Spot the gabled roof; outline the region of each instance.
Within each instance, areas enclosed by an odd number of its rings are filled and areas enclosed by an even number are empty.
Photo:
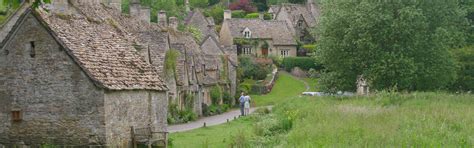
[[[275,12],[277,18],[281,12],[284,11],[288,14],[287,16],[291,21],[296,22],[299,17],[302,16],[309,26],[312,27],[317,25],[317,19],[319,16],[320,10],[315,6],[317,5],[312,4],[315,8],[312,10],[310,5],[308,3],[307,5],[297,4],[284,3],[280,5],[273,5],[269,7]],[[294,26],[297,23],[293,23]]]
[[[136,44],[135,38],[122,31],[118,28],[117,24],[111,23],[114,19],[107,14],[103,5],[96,6],[76,7],[78,13],[75,13],[70,15],[49,13],[40,9],[33,11],[28,11],[24,13],[32,13],[52,35],[60,45],[64,47],[67,52],[72,58],[93,81],[99,87],[111,90],[151,90],[166,91],[167,87],[159,76],[155,69],[142,58],[137,52],[133,45]]]
[[[217,38],[218,38],[217,32],[216,31],[214,27],[215,27],[215,25],[214,20],[210,17],[206,18],[199,9],[195,9],[195,10],[191,12],[190,11],[188,15],[185,19],[184,24],[187,26],[191,26],[195,27],[201,31],[203,36],[206,36],[211,35]]]
[[[252,38],[268,39],[272,39],[275,45],[296,45],[296,42],[292,35],[292,33],[289,29],[285,21],[273,20],[249,19],[235,18],[225,20],[225,23],[228,23],[229,29],[233,38],[243,38],[243,32],[245,28],[249,28],[252,32]]]

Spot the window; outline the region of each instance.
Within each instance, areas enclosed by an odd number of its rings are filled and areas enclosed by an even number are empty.
[[[30,48],[29,46],[30,52],[30,57],[33,58],[35,57],[35,42],[34,41],[30,41]]]
[[[242,53],[246,55],[248,55],[252,54],[252,51],[250,47],[244,47]]]
[[[249,28],[245,28],[243,32],[244,38],[251,38],[251,32]]]
[[[245,39],[246,38],[250,38],[251,36],[250,37],[250,32],[249,31],[245,31],[244,34]]]
[[[17,109],[15,109],[11,111],[12,115],[12,121],[17,122],[18,122],[22,120],[21,110]]]
[[[282,57],[286,57],[289,56],[289,50],[281,50],[280,53]]]
[[[203,72],[204,76],[207,76],[206,71],[206,67],[204,63],[202,66],[203,68]]]
[[[300,19],[297,23],[298,27],[303,27],[303,21],[301,20]]]
[[[194,73],[195,75],[194,65],[192,65],[191,68],[191,81],[195,81],[195,78],[194,75],[195,77]]]

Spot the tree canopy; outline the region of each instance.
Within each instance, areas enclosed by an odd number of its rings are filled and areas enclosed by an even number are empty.
[[[365,0],[347,1],[337,1],[325,0],[322,5],[323,9],[319,31],[320,35],[318,59],[325,65],[327,71],[323,74],[321,79],[322,89],[328,91],[355,90],[357,76],[362,75],[371,82],[371,87],[377,89],[394,88],[398,90],[433,90],[448,87],[456,78],[456,63],[449,49],[459,48],[465,45],[468,22],[466,18],[466,11],[460,5],[459,1],[396,1],[378,2]]]

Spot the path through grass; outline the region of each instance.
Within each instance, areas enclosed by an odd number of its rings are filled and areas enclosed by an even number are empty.
[[[239,135],[239,132],[243,132],[244,135],[251,136],[252,134],[252,124],[255,122],[249,117],[245,117],[225,124],[204,128],[193,130],[187,132],[179,133],[171,133],[170,136],[173,142],[173,147],[215,147],[219,148],[223,147],[227,147],[231,144],[233,139],[236,139],[235,135]],[[266,95],[257,95],[251,96],[258,106],[261,106],[277,104],[293,98],[298,95],[305,90],[305,86],[303,82],[295,78],[287,73],[280,73],[272,92]]]

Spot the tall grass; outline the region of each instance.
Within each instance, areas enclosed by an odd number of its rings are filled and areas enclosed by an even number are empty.
[[[286,145],[300,147],[327,146],[345,147],[348,146],[370,146],[374,147],[385,146],[426,146],[430,147],[447,146],[472,146],[474,142],[474,95],[457,95],[441,93],[427,93],[395,94],[383,93],[369,97],[339,98],[332,97],[318,98],[302,98],[276,107],[280,110],[298,110],[299,114],[294,124],[293,128],[288,135],[288,140]]]

